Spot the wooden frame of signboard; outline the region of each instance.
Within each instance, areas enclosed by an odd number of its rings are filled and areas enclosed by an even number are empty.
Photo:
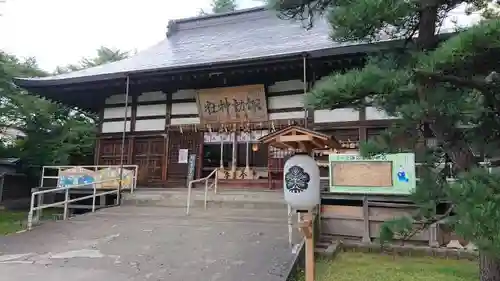
[[[214,128],[220,127],[222,125],[236,124],[241,125],[243,124],[268,121],[268,116],[267,101],[265,93],[265,86],[261,84],[249,85],[233,87],[226,87],[197,90],[196,99],[201,125],[209,125]]]
[[[382,154],[366,158],[359,155],[339,154],[329,154],[330,185],[330,192],[354,194],[380,194],[387,195],[391,194],[398,195],[410,195],[416,187],[415,157],[413,153],[395,153],[393,154]]]
[[[282,149],[293,150],[297,152],[306,152],[311,154],[316,150],[327,150],[334,151],[342,147],[339,141],[334,138],[334,137],[301,127],[292,125],[262,137],[258,140],[259,142]],[[305,273],[306,281],[314,281],[315,275],[314,240],[314,228],[313,224],[314,220],[314,213],[305,213],[298,227],[305,238]]]

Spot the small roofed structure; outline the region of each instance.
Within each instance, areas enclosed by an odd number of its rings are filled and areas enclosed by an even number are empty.
[[[266,144],[274,147],[287,150],[292,150],[306,152],[311,152],[315,150],[323,150],[327,149],[334,150],[339,149],[342,147],[339,141],[334,138],[334,137],[295,125],[291,125],[262,137],[257,140],[261,143]]]
[[[29,206],[29,201],[31,194],[31,187],[34,186],[26,174],[19,172],[21,167],[21,162],[19,158],[0,158],[0,209],[3,207],[10,209],[15,209],[19,207],[24,207]]]

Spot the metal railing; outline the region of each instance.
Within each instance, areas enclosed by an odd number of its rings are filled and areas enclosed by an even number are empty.
[[[218,178],[218,172],[217,174],[218,169],[214,169],[209,175],[203,178],[192,180],[188,183],[188,192],[186,208],[186,215],[189,215],[190,207],[191,203],[192,185],[195,183],[201,182],[205,182],[204,197],[204,207],[205,211],[207,209],[208,191],[208,190],[213,188],[214,190],[214,194],[217,194]],[[214,177],[214,181],[209,187],[208,183],[208,180],[212,177]]]
[[[68,218],[69,204],[75,202],[92,198],[92,212],[95,212],[96,206],[96,197],[104,196],[110,194],[118,194],[120,191],[119,186],[115,189],[108,191],[97,193],[98,188],[97,187],[98,184],[115,181],[120,181],[120,178],[115,178],[96,182],[69,186],[65,187],[60,187],[52,189],[37,191],[33,192],[31,196],[30,209],[28,216],[28,224],[27,226],[28,230],[31,230],[33,225],[33,215],[35,211],[40,211],[47,208],[56,207],[63,205],[64,206],[63,219],[65,220]],[[64,201],[57,202],[44,205],[43,202],[39,203],[35,208],[35,202],[36,196],[41,196],[44,194],[61,192],[59,191],[64,191],[65,195]],[[93,191],[92,195],[89,195],[72,199],[70,199],[70,189],[75,189],[84,187],[88,187],[89,185],[93,185]]]

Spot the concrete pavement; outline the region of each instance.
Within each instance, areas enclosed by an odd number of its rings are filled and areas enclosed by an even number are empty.
[[[98,280],[115,281],[133,280],[206,281],[282,281],[291,263],[293,256],[288,244],[288,239],[286,210],[250,210],[210,209],[206,211],[194,208],[193,214],[188,217],[184,215],[184,210],[179,208],[166,208],[123,206],[108,209],[75,217],[70,220],[45,223],[31,231],[0,238],[0,281],[48,280],[53,281],[94,281]]]

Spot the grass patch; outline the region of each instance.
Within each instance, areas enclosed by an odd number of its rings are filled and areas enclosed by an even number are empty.
[[[28,216],[28,212],[22,211],[18,211],[0,210],[0,235],[5,235],[17,232],[26,228],[26,224]],[[42,215],[42,220],[52,219],[54,214],[60,214],[63,210],[51,209],[44,209]]]
[[[478,281],[478,262],[462,260],[450,260],[428,257],[408,257],[381,255],[379,254],[355,253],[345,252],[338,255],[334,261],[330,260],[319,260],[316,264],[316,281],[362,281],[366,280],[375,281]],[[297,281],[304,281],[304,275],[300,272]]]
[[[16,232],[22,230],[24,227],[24,222],[27,218],[27,214],[26,212],[14,211],[0,210],[0,235],[4,235]]]

